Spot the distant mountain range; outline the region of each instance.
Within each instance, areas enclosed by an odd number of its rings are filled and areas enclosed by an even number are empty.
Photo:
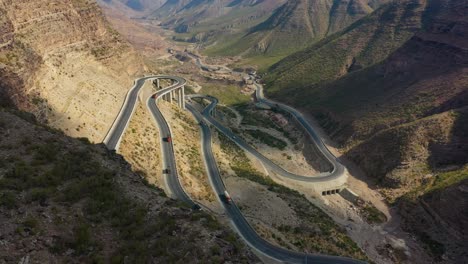
[[[336,32],[346,27],[356,20],[365,16],[370,13],[378,6],[385,1],[378,1],[355,0],[351,1],[345,0],[337,0],[339,1],[327,0],[320,1],[314,0],[300,0],[298,1],[289,1],[278,9],[265,21],[254,27],[234,45],[239,45],[239,42],[256,42],[249,49],[249,53],[262,53],[271,54],[280,53],[284,54],[309,46],[310,44]]]
[[[98,0],[114,6],[119,7],[122,11],[126,9],[128,10],[126,11],[142,12],[142,13],[157,9],[158,8],[162,6],[166,1],[167,0]]]
[[[180,0],[152,1],[134,0],[130,1],[118,0],[100,0],[116,5],[123,4],[135,11],[141,11],[140,16],[146,19],[160,21],[163,27],[174,30],[177,34],[173,39],[201,44],[208,47],[208,53],[218,55],[236,55],[241,54],[251,56],[261,55],[274,56],[285,56],[306,47],[315,42],[344,28],[359,19],[367,15],[389,0],[299,0],[295,1],[279,0]]]

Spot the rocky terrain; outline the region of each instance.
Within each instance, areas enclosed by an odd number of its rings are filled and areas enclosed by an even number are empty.
[[[199,211],[195,212],[174,200],[167,198],[162,190],[151,186],[138,175],[129,169],[129,164],[119,155],[110,152],[102,145],[92,145],[85,139],[72,139],[55,130],[37,123],[32,115],[14,110],[1,108],[0,113],[0,215],[0,263],[118,263],[131,262],[136,263],[185,261],[202,263],[241,262],[254,263],[258,261],[227,227],[223,227],[211,216]]]
[[[404,228],[415,233],[435,259],[457,263],[466,261],[466,253],[461,249],[466,237],[464,230],[466,223],[466,195],[452,196],[448,193],[464,192],[465,180],[468,176],[465,167],[468,161],[467,102],[467,33],[466,6],[458,1],[441,0],[437,1],[397,1],[386,7],[394,10],[393,14],[405,14],[397,20],[413,36],[405,41],[402,37],[386,51],[379,46],[379,51],[370,57],[376,60],[367,60],[371,44],[389,37],[372,37],[370,42],[364,41],[364,50],[346,49],[347,35],[353,36],[350,40],[363,35],[357,33],[366,22],[382,10],[357,23],[336,38],[331,38],[289,58],[273,67],[269,81],[271,95],[301,107],[314,115],[335,141],[339,143],[348,158],[357,163],[374,181],[388,200],[398,204],[404,218]],[[320,56],[319,48],[334,50],[344,44],[345,56],[336,57],[336,53],[329,57]],[[396,25],[392,21],[387,29],[383,20],[378,33],[395,35],[390,28]],[[336,62],[335,58],[340,58],[339,64],[323,67],[328,62]],[[453,205],[451,210],[443,210],[444,203]],[[318,65],[318,75],[309,74]],[[294,77],[288,77],[288,72],[299,73]],[[299,82],[302,71],[305,80]],[[275,86],[276,77],[279,85]]]
[[[246,1],[150,0],[100,0],[99,3],[106,13],[92,0],[0,0],[0,262],[258,262],[233,233],[222,225],[229,225],[217,201],[214,198],[200,153],[199,129],[191,115],[161,101],[160,108],[170,123],[181,182],[188,194],[203,206],[204,212],[194,212],[163,194],[158,130],[144,104],[139,106],[124,137],[119,155],[89,143],[102,141],[135,77],[150,71],[184,76],[189,81],[186,89],[217,96],[222,104],[218,117],[261,152],[294,173],[313,174],[321,168],[317,157],[294,125],[272,111],[257,109],[262,107],[251,102],[252,84],[227,68],[239,66],[238,72],[255,72],[243,66],[246,60],[258,66],[270,65],[298,49],[309,47],[280,61],[264,73],[267,95],[300,108],[306,116],[313,116],[331,137],[326,144],[338,143],[339,150],[331,149],[349,168],[349,187],[361,196],[360,203],[353,203],[340,196],[314,197],[306,186],[286,181],[267,171],[230,141],[215,133],[214,150],[226,186],[248,220],[264,239],[293,250],[350,256],[379,263],[466,263],[468,152],[467,5],[457,0]],[[211,57],[204,61],[215,66],[204,71],[195,65],[189,52],[204,45],[206,55],[236,55],[231,58]],[[355,163],[368,175],[357,179]],[[37,120],[11,106],[33,113]]]
[[[294,89],[313,91],[314,84],[337,79],[347,74],[361,69],[382,61],[409,39],[417,31],[422,28],[426,0],[398,0],[385,5],[365,18],[358,21],[345,29],[282,60],[270,68],[265,78],[270,92],[287,93]]]
[[[267,66],[285,56],[325,37],[331,35],[370,13],[388,1],[384,0],[374,0],[334,1],[328,0],[312,1],[308,0],[294,1],[279,0],[269,1],[254,1],[250,0],[234,1],[194,1],[188,0],[166,1],[157,8],[153,8],[159,5],[158,1],[152,4],[148,4],[144,1],[140,1],[139,5],[142,11],[128,10],[129,3],[124,5],[119,1],[99,1],[107,8],[121,11],[136,22],[145,27],[154,29],[158,23],[164,28],[176,32],[171,36],[175,40],[181,42],[195,43],[207,48],[206,53],[211,55],[256,57],[266,55],[272,58],[264,62]],[[294,42],[288,41],[295,38]]]
[[[96,142],[101,141],[119,110],[121,101],[133,81],[133,77],[143,72],[145,68],[139,57],[129,45],[116,31],[112,29],[95,2],[86,0],[48,1],[19,1],[1,0],[0,5],[1,20],[0,67],[2,93],[14,106],[33,112],[40,120],[65,131],[71,136],[85,136]]]
[[[113,6],[121,10],[126,10],[124,11],[129,12],[133,15],[148,13],[160,7],[167,1],[163,0],[100,0],[100,1]]]
[[[128,7],[119,1],[109,1],[97,0],[107,18],[112,25],[112,27],[122,35],[139,53],[144,55],[142,59],[147,60],[155,57],[159,57],[167,54],[167,48],[169,48],[169,44],[166,40],[161,29],[155,27],[150,23],[145,23],[144,20],[134,19],[145,15],[141,12]],[[151,6],[143,5],[146,7],[142,10],[151,10]],[[149,1],[149,5],[155,1]],[[149,67],[153,69],[154,67]]]
[[[372,5],[367,1],[363,0],[353,1],[329,1],[301,0],[299,1],[288,1],[274,12],[267,20],[256,26],[250,29],[248,33],[238,42],[234,45],[241,45],[242,42],[248,42],[251,46],[249,52],[257,53],[276,54],[289,54],[293,52],[304,48],[311,44],[344,28],[358,19],[363,17],[372,12],[374,8],[378,6],[377,3],[383,3],[386,1],[373,1]]]

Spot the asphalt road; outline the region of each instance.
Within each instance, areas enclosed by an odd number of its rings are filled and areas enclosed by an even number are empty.
[[[195,204],[186,193],[183,188],[180,182],[176,165],[176,161],[174,153],[173,145],[172,141],[168,142],[163,139],[171,135],[171,132],[168,124],[166,120],[163,116],[156,104],[156,99],[150,97],[147,102],[147,106],[156,122],[159,128],[161,139],[161,144],[163,156],[163,169],[169,169],[169,173],[164,173],[165,181],[173,195],[190,206],[194,206]]]
[[[178,77],[172,76],[158,75],[155,76],[149,76],[137,79],[133,87],[129,91],[118,115],[108,132],[104,140],[103,141],[107,148],[111,150],[118,150],[120,143],[124,133],[127,128],[131,118],[136,108],[138,96],[141,89],[146,81],[159,78],[160,79],[171,79],[176,82],[172,85],[157,92],[161,95],[166,94],[172,90],[184,85],[186,83],[185,79]]]
[[[301,120],[307,124],[310,130],[306,131],[314,134],[309,134],[312,138],[317,147],[324,155],[333,167],[333,170],[315,175],[306,176],[304,175],[298,175],[285,170],[263,155],[234,133],[228,128],[224,126],[211,116],[211,113],[219,101],[215,98],[210,96],[200,95],[189,95],[188,98],[204,98],[210,100],[211,104],[206,107],[202,112],[203,118],[222,133],[233,141],[239,146],[253,155],[267,167],[283,177],[298,181],[309,182],[325,182],[339,178],[343,176],[345,169],[343,165],[337,161],[337,160],[329,151],[307,122],[300,116]]]
[[[144,84],[147,80],[160,79],[169,79],[174,81],[174,83],[166,88],[160,90],[155,93],[156,98],[164,95],[186,84],[185,79],[174,76],[156,75],[158,76],[150,76],[141,78],[136,80],[134,85],[128,93],[119,115],[114,122],[104,142],[108,149],[114,150],[118,149],[120,142],[134,112],[136,107],[139,93]],[[165,119],[157,107],[155,98],[150,97],[147,101],[147,106],[156,122],[160,130],[160,140],[162,148],[163,164],[163,169],[169,169],[169,173],[164,173],[165,181],[171,194],[191,207],[196,204],[191,200],[183,189],[178,176],[172,142],[167,142],[162,138],[165,138],[171,134],[170,129]]]
[[[291,251],[275,246],[258,236],[256,232],[248,223],[234,202],[227,204],[221,200],[220,195],[224,193],[225,187],[219,173],[218,167],[213,155],[211,145],[211,132],[209,128],[203,120],[206,120],[214,125],[243,148],[251,148],[247,151],[256,151],[245,142],[236,136],[229,130],[210,117],[210,113],[217,103],[217,99],[210,97],[212,103],[203,111],[203,115],[195,110],[191,105],[187,104],[187,108],[191,111],[199,122],[202,132],[202,150],[207,170],[211,184],[227,214],[238,232],[251,247],[269,257],[286,263],[363,263],[363,262],[347,258],[333,256],[317,255],[312,255]],[[145,81],[157,78],[174,80],[174,84],[155,93],[155,97],[158,98],[184,85],[186,81],[182,78],[170,76],[149,76],[137,80],[127,96],[121,110],[104,141],[109,149],[118,149],[122,137],[135,110],[137,103],[138,95]],[[171,135],[169,126],[156,104],[156,98],[150,97],[147,101],[147,106],[156,122],[160,130],[160,137],[162,149],[163,161],[163,169],[169,169],[169,173],[165,174],[165,179],[171,193],[177,198],[191,206],[196,205],[188,196],[182,187],[178,177],[176,164],[172,142],[167,142],[163,139]],[[266,164],[272,164],[284,172],[284,170],[261,155],[265,160]],[[310,179],[309,177],[301,176],[305,178]]]
[[[221,132],[227,136],[245,150],[250,152],[260,160],[266,166],[272,170],[287,178],[299,181],[316,182],[325,182],[342,177],[346,170],[336,157],[332,154],[312,127],[299,111],[287,105],[264,98],[263,86],[255,82],[256,88],[256,97],[258,101],[274,108],[275,107],[288,113],[297,120],[306,131],[314,143],[317,148],[331,165],[332,169],[331,171],[321,173],[316,175],[304,176],[291,173],[283,169],[261,154],[244,141],[238,137],[230,130],[222,125],[210,116],[211,112],[219,101],[213,97],[205,97],[213,102],[203,110],[203,115],[207,121],[217,128]],[[190,54],[188,55],[196,60],[196,65],[202,69],[204,68],[208,68],[211,66],[202,63],[200,57]]]
[[[240,236],[253,248],[265,255],[278,261],[286,263],[335,263],[339,264],[343,263],[366,263],[361,261],[343,257],[311,254],[290,251],[280,247],[271,244],[259,236],[246,220],[237,206],[234,201],[228,204],[224,202],[220,197],[226,189],[219,172],[216,161],[213,155],[212,148],[211,131],[204,121],[206,118],[191,105],[187,103],[186,108],[192,113],[199,123],[202,133],[202,150],[205,164],[211,184],[219,200]]]

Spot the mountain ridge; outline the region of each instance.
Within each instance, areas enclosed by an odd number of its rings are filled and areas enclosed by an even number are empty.
[[[447,260],[453,262],[467,262],[462,243],[466,240],[463,229],[468,221],[463,215],[466,210],[466,199],[450,195],[450,190],[462,193],[466,187],[468,155],[467,113],[468,101],[468,40],[468,21],[466,16],[467,6],[455,0],[438,0],[434,1],[397,1],[390,5],[400,6],[399,13],[413,15],[407,17],[410,26],[414,21],[417,30],[411,29],[411,34],[378,57],[373,54],[367,64],[353,54],[350,61],[336,59],[337,47],[346,42],[346,34],[355,32],[369,19],[376,19],[371,16],[352,25],[351,29],[291,56],[274,66],[267,76],[266,92],[276,99],[295,105],[312,114],[343,150],[345,157],[355,162],[373,181],[390,202],[395,202],[403,217],[404,228],[414,234],[436,260]],[[460,236],[454,237],[443,230],[453,222],[455,230]],[[453,204],[453,211],[441,210],[440,204]],[[328,47],[336,53],[324,52],[316,47]],[[344,56],[354,52],[345,45]],[[361,66],[350,70],[352,60]],[[327,61],[338,62],[325,70]],[[357,37],[351,34],[351,45],[355,45]],[[437,197],[448,197],[451,201],[439,201]],[[322,76],[311,76],[315,68]],[[295,77],[287,77],[288,73],[296,73]],[[439,220],[448,224],[435,225]],[[284,85],[274,86],[276,81]]]

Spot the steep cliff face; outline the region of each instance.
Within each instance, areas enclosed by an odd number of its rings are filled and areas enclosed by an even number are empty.
[[[95,141],[100,141],[103,137],[119,109],[121,100],[132,83],[133,76],[144,70],[144,66],[140,63],[136,54],[109,25],[95,2],[86,0],[49,1],[42,0],[24,1],[0,0],[1,21],[0,66],[2,92],[18,107],[35,113],[41,120],[46,121],[73,136],[86,136]]]

